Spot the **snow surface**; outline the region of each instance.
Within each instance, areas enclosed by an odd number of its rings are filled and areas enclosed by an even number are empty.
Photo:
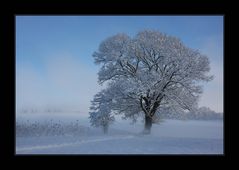
[[[22,136],[16,133],[16,154],[223,154],[223,121],[219,121],[179,120],[164,120],[159,124],[153,124],[151,134],[149,135],[144,135],[141,133],[143,129],[143,122],[139,121],[134,124],[130,124],[130,121],[118,119],[109,129],[109,134],[103,134],[102,129],[90,127],[88,116],[88,114],[83,114],[76,112],[74,113],[50,113],[21,114],[17,114],[16,118],[18,123],[25,122],[34,122],[43,123],[50,120],[54,122],[58,122],[60,121],[63,127],[69,127],[68,125],[72,122],[78,121],[82,130],[76,135],[72,135],[72,133],[61,135],[42,135],[38,136],[36,135]]]

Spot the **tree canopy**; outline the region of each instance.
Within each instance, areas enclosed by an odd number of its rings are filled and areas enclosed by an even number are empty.
[[[100,64],[101,66],[98,76],[98,80],[100,84],[107,82],[107,88],[97,94],[92,102],[90,116],[92,125],[96,125],[101,119],[95,119],[96,115],[100,117],[107,115],[110,117],[109,122],[113,122],[112,114],[122,114],[125,118],[129,118],[136,120],[142,113],[145,117],[145,130],[150,131],[152,124],[152,118],[160,107],[168,107],[178,109],[191,110],[197,103],[198,97],[202,92],[202,88],[199,84],[200,81],[208,81],[212,79],[212,76],[208,75],[210,69],[208,57],[199,53],[199,51],[186,47],[179,39],[157,31],[146,30],[138,33],[135,37],[131,38],[125,34],[118,34],[108,38],[100,44],[98,51],[94,52],[93,56],[96,64]]]

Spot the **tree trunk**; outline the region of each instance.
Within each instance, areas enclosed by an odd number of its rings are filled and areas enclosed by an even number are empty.
[[[108,132],[108,125],[104,125],[103,128],[104,135],[105,134],[109,133]]]
[[[150,134],[152,125],[152,118],[149,116],[145,115],[145,122],[144,133],[146,134]]]

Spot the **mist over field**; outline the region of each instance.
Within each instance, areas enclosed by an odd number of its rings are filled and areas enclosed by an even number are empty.
[[[142,134],[143,129],[142,122],[140,120],[135,124],[133,124],[129,121],[118,118],[116,122],[110,127],[107,135],[103,133],[102,129],[89,126],[89,118],[83,114],[72,112],[66,113],[50,113],[22,114],[17,116],[16,131],[16,154],[223,154],[223,120],[181,120],[165,119],[161,122],[153,125],[151,134],[147,136]]]
[[[15,150],[16,154],[156,154],[224,154],[223,89],[223,16],[16,16],[16,99]]]

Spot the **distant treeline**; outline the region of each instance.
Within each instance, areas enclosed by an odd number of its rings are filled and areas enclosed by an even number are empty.
[[[166,108],[160,109],[155,118],[155,122],[158,119],[169,119],[192,120],[222,120],[223,118],[223,113],[219,113],[214,111],[207,107],[201,107],[197,109],[196,109],[193,111],[186,112],[184,111],[179,112],[171,110]]]
[[[36,113],[47,112],[51,113],[51,112],[55,113],[56,112],[62,112],[62,109],[50,108],[41,109],[32,107],[26,107],[28,108],[24,108],[18,109],[19,114],[20,113]]]

